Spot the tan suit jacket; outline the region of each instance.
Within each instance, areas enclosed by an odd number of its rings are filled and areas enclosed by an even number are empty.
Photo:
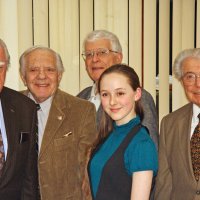
[[[195,179],[191,162],[190,145],[191,120],[192,118],[192,103],[189,103],[176,111],[168,115],[162,119],[161,124],[160,136],[159,145],[159,169],[157,178],[156,183],[155,200],[200,200],[200,183],[198,184]]]
[[[43,139],[38,157],[40,191],[42,200],[81,200],[83,199],[81,187],[86,165],[86,151],[89,145],[93,142],[97,135],[96,132],[96,121],[95,117],[96,113],[94,105],[89,102],[70,95],[58,89],[53,99],[44,133]]]

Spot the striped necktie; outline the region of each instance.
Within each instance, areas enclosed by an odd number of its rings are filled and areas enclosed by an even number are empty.
[[[200,173],[200,120],[199,122],[195,128],[193,134],[191,138],[190,144],[191,150],[191,155],[193,170],[196,181],[200,180],[199,179]],[[198,116],[199,120],[200,118],[200,113]]]
[[[39,137],[38,132],[38,120],[37,122],[36,126],[37,124],[36,137],[36,148],[37,154],[39,150],[38,137]],[[36,104],[37,111],[39,111],[41,109],[40,104]]]

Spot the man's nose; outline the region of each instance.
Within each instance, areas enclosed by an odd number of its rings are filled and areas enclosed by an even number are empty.
[[[196,86],[200,87],[200,76],[197,76],[196,79]]]
[[[98,53],[94,52],[92,59],[93,62],[95,62],[99,61]]]
[[[42,79],[46,77],[46,74],[45,69],[40,69],[38,72],[38,76],[41,80]]]

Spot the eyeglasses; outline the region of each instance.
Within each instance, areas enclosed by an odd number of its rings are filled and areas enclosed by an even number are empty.
[[[200,74],[198,75],[192,72],[188,72],[184,74],[182,78],[184,83],[184,84],[189,86],[190,85],[194,85],[198,77],[199,78],[200,78]]]
[[[89,60],[93,58],[95,54],[98,58],[102,59],[106,57],[111,52],[117,53],[119,52],[108,49],[104,48],[99,48],[99,49],[88,51],[83,52],[82,55],[83,59],[85,60]]]

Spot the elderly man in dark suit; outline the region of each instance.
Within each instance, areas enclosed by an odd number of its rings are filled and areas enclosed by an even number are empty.
[[[4,42],[0,38],[0,199],[5,200],[37,200],[37,187],[38,183],[37,174],[37,153],[35,148],[36,128],[37,116],[36,107],[33,101],[21,94],[4,86],[7,68],[9,66],[10,58],[7,48]]]
[[[79,200],[83,199],[82,188],[81,188],[86,166],[87,156],[86,158],[87,149],[93,142],[96,137],[96,127],[95,122],[96,112],[93,104],[89,102],[70,95],[62,91],[58,88],[64,69],[61,58],[55,51],[49,48],[40,46],[35,46],[26,50],[20,57],[20,71],[22,79],[28,90],[23,92],[41,106],[38,112],[38,118],[39,134],[38,141],[39,153],[38,157],[39,179],[40,191],[42,200],[59,200],[74,199]]]
[[[96,89],[96,84],[100,76],[104,71],[106,69],[112,65],[115,64],[121,63],[123,58],[122,49],[120,42],[116,35],[108,31],[104,30],[97,30],[88,34],[85,39],[83,45],[83,51],[82,55],[85,62],[86,69],[89,76],[94,82],[94,85],[86,88],[77,95],[78,97],[89,100],[95,104],[97,112],[97,126],[99,122],[101,117],[101,108],[99,95]],[[143,89],[142,92],[141,102],[144,109],[144,118],[142,124],[147,127],[152,138],[156,146],[158,146],[158,122],[157,113],[154,101],[150,93]]]
[[[187,49],[181,52],[176,58],[174,62],[174,72],[176,77],[184,87],[185,93],[189,101],[189,103],[164,117],[161,122],[159,149],[159,169],[156,184],[155,200],[200,200],[200,186],[199,182],[200,176],[200,122],[199,124],[200,112],[200,48],[195,49]]]

